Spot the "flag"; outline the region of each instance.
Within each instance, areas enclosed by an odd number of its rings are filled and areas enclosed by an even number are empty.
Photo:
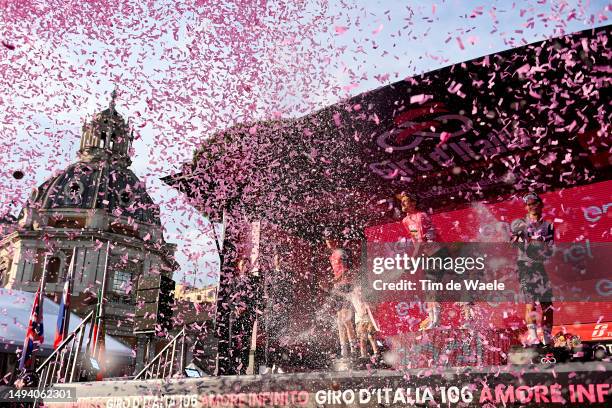
[[[100,369],[98,371],[96,376],[96,380],[99,381],[103,380],[105,372],[105,325],[104,321],[100,318],[99,327],[99,331],[97,345],[97,352],[95,358],[98,363]]]
[[[76,247],[73,251],[73,253],[65,283],[62,296],[59,307],[59,311],[56,328],[56,332],[54,342],[54,349],[57,349],[58,347],[66,337],[68,329],[70,314],[70,305],[74,268],[76,251]]]
[[[104,373],[105,343],[105,327],[103,315],[103,303],[102,290],[98,290],[98,303],[96,307],[96,311],[94,317],[92,329],[92,337],[91,346],[89,352],[90,356],[96,360],[100,368],[96,376],[96,380],[102,380]]]
[[[33,368],[33,357],[36,350],[35,347],[43,343],[44,341],[43,312],[43,280],[36,294],[32,308],[28,326],[19,365],[19,370],[29,369]]]
[[[99,332],[100,316],[101,308],[102,304],[102,300],[101,295],[102,297],[101,289],[98,292],[98,302],[95,310],[92,328],[91,340],[90,345],[90,349],[89,351],[91,356],[95,358],[96,356],[96,351]]]

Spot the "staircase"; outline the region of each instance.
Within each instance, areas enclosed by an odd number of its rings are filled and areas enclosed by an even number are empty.
[[[185,345],[186,337],[186,331],[184,327],[138,374],[137,373],[134,379],[137,380],[173,378],[177,375],[182,375],[185,368],[185,357],[186,349]]]
[[[87,324],[92,323],[94,312],[92,311],[86,316],[73,332],[70,333],[66,338],[41,365],[37,367],[35,371],[39,379],[38,389],[46,388],[59,383],[71,383],[79,380],[84,368],[84,359],[90,355],[88,350],[83,353],[82,348]]]

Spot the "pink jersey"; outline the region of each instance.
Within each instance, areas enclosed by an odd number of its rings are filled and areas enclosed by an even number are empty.
[[[334,273],[334,278],[338,280],[341,283],[348,283],[349,265],[348,255],[344,249],[338,248],[333,251],[329,259]]]
[[[429,215],[424,212],[419,212],[406,215],[402,222],[413,242],[435,242],[437,238],[436,232]]]

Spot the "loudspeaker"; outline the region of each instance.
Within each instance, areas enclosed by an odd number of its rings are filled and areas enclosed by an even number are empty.
[[[172,329],[173,292],[175,288],[175,282],[170,278],[163,275],[153,275],[151,276],[140,276],[138,283],[138,287],[136,293],[136,307],[134,321],[134,334],[154,334],[158,325],[162,329]]]

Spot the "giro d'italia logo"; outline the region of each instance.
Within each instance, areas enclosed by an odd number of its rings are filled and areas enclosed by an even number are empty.
[[[395,126],[391,129],[379,135],[377,141],[378,145],[383,149],[388,152],[408,150],[416,148],[426,139],[443,140],[444,141],[464,135],[473,128],[473,121],[466,116],[450,113],[446,107],[441,102],[431,102],[398,114],[394,119]]]
[[[556,364],[557,361],[553,353],[547,353],[546,355],[541,357],[540,362],[543,364]]]

